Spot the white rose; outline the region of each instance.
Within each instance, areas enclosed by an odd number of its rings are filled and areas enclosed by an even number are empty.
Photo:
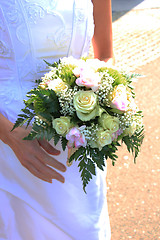
[[[68,85],[59,78],[55,79],[49,82],[48,84],[48,88],[51,90],[53,90],[57,93],[64,91],[68,89]]]

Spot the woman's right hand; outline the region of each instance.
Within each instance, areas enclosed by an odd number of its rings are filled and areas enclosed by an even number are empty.
[[[4,142],[10,146],[21,163],[25,168],[29,170],[32,174],[40,179],[50,183],[52,183],[52,179],[55,179],[63,183],[64,183],[64,178],[57,170],[64,172],[66,171],[66,166],[61,163],[54,158],[49,155],[59,155],[60,151],[57,150],[45,140],[23,140],[24,137],[28,135],[29,131],[29,130],[22,128],[24,127],[19,127],[10,132],[13,126],[14,125],[10,122],[0,114],[0,122],[2,123],[0,129],[0,137]]]
[[[9,145],[12,149],[23,166],[29,170],[33,175],[41,179],[42,180],[52,183],[52,179],[55,179],[63,183],[64,183],[64,177],[59,173],[55,170],[58,170],[62,172],[65,172],[66,168],[62,163],[58,162],[55,158],[50,156],[49,154],[54,155],[59,155],[60,151],[57,150],[44,139],[45,140],[23,140],[24,137],[28,135],[29,131],[20,127],[19,127],[12,132],[12,139],[9,144]]]

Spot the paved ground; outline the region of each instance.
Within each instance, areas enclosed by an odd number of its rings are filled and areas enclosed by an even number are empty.
[[[158,0],[112,0],[112,7],[113,11],[119,12],[122,11],[127,11],[133,9],[145,9],[149,8],[149,9],[153,8],[157,8],[160,7],[160,1]]]
[[[134,9],[128,12],[113,12],[114,52],[117,66],[127,68],[131,71],[141,73],[146,76],[142,77],[134,84],[136,91],[137,99],[139,107],[144,111],[144,122],[146,131],[141,153],[138,158],[136,166],[133,162],[132,156],[126,152],[125,147],[120,148],[119,155],[119,159],[113,168],[111,163],[108,159],[108,173],[107,177],[108,191],[108,203],[112,234],[112,240],[130,239],[137,240],[156,240],[160,239],[160,170],[160,8],[156,7],[157,8]]]

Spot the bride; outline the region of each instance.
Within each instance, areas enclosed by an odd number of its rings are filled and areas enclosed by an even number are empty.
[[[56,146],[44,140],[23,141],[22,138],[28,134],[28,130],[20,127],[10,132],[17,117],[23,107],[23,100],[26,96],[26,94],[34,85],[34,80],[40,78],[47,70],[44,59],[50,62],[56,61],[60,58],[66,56],[72,56],[76,58],[83,56],[87,56],[91,40],[92,40],[94,52],[94,57],[106,61],[112,57],[112,33],[111,0],[7,0],[9,1],[0,0],[0,140],[0,239],[15,240],[106,240],[110,240],[110,227],[107,208],[106,197],[106,170],[104,171],[97,169],[97,173],[87,187],[87,195],[83,191],[79,172],[76,161],[68,169],[66,163],[67,155],[67,151],[63,152],[60,145]]]

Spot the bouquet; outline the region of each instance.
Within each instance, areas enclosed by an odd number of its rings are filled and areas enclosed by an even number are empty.
[[[50,64],[46,62],[50,66],[50,71],[45,74],[42,78],[36,81],[37,86],[27,93],[28,100],[24,100],[25,105],[14,126],[15,128],[24,124],[27,126],[32,125],[32,129],[27,137],[23,138],[27,140],[32,140],[36,138],[44,138],[48,140],[54,139],[55,146],[60,141],[64,151],[67,147],[70,153],[67,163],[71,164],[74,161],[79,161],[78,167],[80,172],[84,191],[89,182],[96,173],[96,167],[104,169],[106,159],[111,158],[113,166],[117,158],[116,152],[121,143],[126,144],[128,151],[132,153],[135,161],[139,152],[144,136],[144,128],[142,120],[142,111],[139,110],[135,102],[135,96],[134,89],[131,85],[133,80],[139,74],[131,74],[108,67],[106,63],[97,59],[81,59],[77,60],[72,57],[64,57],[57,62]]]

